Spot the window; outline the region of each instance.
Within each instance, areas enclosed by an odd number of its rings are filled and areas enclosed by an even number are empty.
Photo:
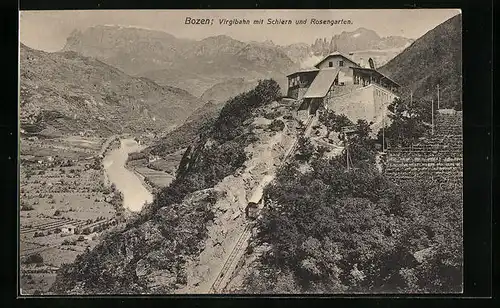
[[[342,67],[344,66],[344,61],[343,60],[339,60],[339,66]]]
[[[329,63],[329,67],[333,67],[333,62],[330,61]]]

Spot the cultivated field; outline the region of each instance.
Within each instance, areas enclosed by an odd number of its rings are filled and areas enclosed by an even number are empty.
[[[115,144],[107,140],[96,138],[76,137],[41,139],[34,137],[22,137],[20,151],[20,222],[21,287],[23,294],[46,293],[54,280],[56,271],[62,264],[73,262],[77,255],[94,246],[101,232],[110,228],[118,223],[123,215],[121,204],[121,195],[111,187],[105,186],[100,154]]]
[[[147,184],[151,186],[155,189],[160,189],[169,185],[175,179],[175,175],[185,149],[180,150],[162,157],[147,157],[128,161],[128,167],[134,170],[142,176]]]

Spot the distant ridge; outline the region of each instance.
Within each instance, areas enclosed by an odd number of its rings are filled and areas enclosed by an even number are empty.
[[[104,136],[124,132],[163,131],[181,124],[202,102],[184,90],[173,87],[161,86],[148,79],[132,77],[117,69],[98,60],[82,56],[72,51],[49,53],[32,49],[21,43],[20,48],[20,113],[21,129],[29,133],[44,133],[60,135],[73,134],[92,129],[96,135]]]
[[[402,85],[406,87],[406,97],[411,90],[415,99],[431,100],[433,98],[436,100],[437,91],[435,87],[439,82],[440,88],[440,99],[442,108],[452,108],[455,106],[460,110],[462,103],[462,58],[461,54],[462,46],[462,14],[455,16],[434,28],[418,39],[410,46],[380,69],[381,72],[387,75]]]

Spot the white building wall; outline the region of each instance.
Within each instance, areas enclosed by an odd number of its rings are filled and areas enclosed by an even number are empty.
[[[337,55],[329,57],[324,61],[324,62],[320,64],[319,69],[330,68],[329,63],[332,62],[332,67],[341,68],[342,71],[346,74],[352,76],[352,70],[349,68],[352,66],[358,66],[356,63],[341,56]],[[343,61],[343,66],[340,66],[340,61]]]
[[[359,119],[363,119],[369,122],[374,122],[376,126],[382,124],[384,113],[387,117],[387,107],[397,96],[391,92],[383,88],[373,84],[363,87],[361,87],[350,92],[344,93],[343,95],[330,97],[327,102],[327,108],[332,110],[339,114],[345,114],[351,121],[355,122]]]

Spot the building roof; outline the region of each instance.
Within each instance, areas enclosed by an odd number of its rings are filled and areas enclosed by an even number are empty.
[[[287,77],[298,74],[302,73],[306,73],[315,72],[319,71],[319,69],[315,68],[311,69],[305,69],[292,73],[288,75],[287,76]]]
[[[325,61],[330,57],[335,56],[340,56],[350,61],[351,62],[356,63],[355,61],[341,53],[337,51],[331,53],[325,57],[319,62],[315,65],[315,67],[319,67],[319,65]]]
[[[382,78],[387,80],[391,83],[398,87],[400,87],[400,85],[396,82],[378,71],[370,68],[352,67],[353,71],[357,70],[358,71],[362,71],[366,73],[377,75]]]
[[[339,68],[326,68],[319,71],[319,72],[308,89],[303,98],[319,98],[324,97],[327,93],[333,82],[337,76],[340,70]]]

